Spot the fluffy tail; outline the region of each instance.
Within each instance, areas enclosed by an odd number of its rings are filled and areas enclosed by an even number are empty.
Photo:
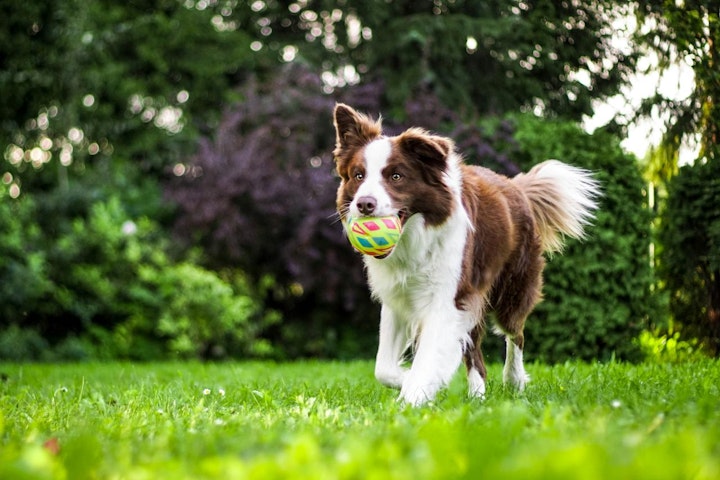
[[[584,228],[594,216],[594,212],[597,208],[596,198],[601,194],[599,184],[593,177],[590,171],[568,165],[556,160],[549,160],[537,165],[525,174],[520,174],[513,178],[513,182],[524,192],[530,203],[538,228],[543,248],[547,252],[562,250],[564,235],[575,238],[583,238]]]

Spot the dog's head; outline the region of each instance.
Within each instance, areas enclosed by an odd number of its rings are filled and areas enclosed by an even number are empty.
[[[344,104],[338,104],[335,109],[334,118],[336,133],[336,146],[334,153],[337,170],[341,180],[337,198],[337,209],[343,220],[347,217],[398,215],[403,223],[413,214],[423,214],[426,224],[435,225],[443,223],[451,213],[453,206],[453,194],[447,180],[450,159],[455,145],[447,138],[432,135],[422,129],[412,128],[395,137],[382,136],[381,120],[376,121]]]

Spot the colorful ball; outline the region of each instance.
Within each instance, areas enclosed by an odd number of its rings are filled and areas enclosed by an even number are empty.
[[[400,220],[397,216],[388,216],[384,217],[370,217],[348,218],[345,227],[349,240],[353,247],[361,253],[375,257],[384,257],[391,253],[400,237],[402,226]]]

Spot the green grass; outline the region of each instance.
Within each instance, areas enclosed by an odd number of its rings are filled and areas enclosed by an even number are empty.
[[[265,363],[204,364],[191,363],[39,365],[0,365],[0,478],[74,479],[291,478],[429,478],[708,479],[720,479],[720,363],[715,360],[683,364],[568,364],[556,366],[529,365],[532,381],[523,395],[504,389],[499,381],[501,366],[492,364],[487,399],[483,402],[466,399],[462,375],[430,406],[417,409],[405,408],[395,402],[396,393],[375,383],[370,362],[273,364]],[[58,454],[44,443],[57,443]]]

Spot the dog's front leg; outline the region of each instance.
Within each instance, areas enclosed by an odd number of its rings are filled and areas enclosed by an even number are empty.
[[[447,385],[462,361],[463,341],[467,336],[459,312],[453,308],[436,310],[435,315],[427,317],[422,326],[413,363],[403,383],[399,399],[415,407],[433,399],[439,390]]]
[[[403,359],[403,355],[408,346],[408,334],[406,326],[400,322],[398,317],[387,305],[383,305],[381,312],[379,343],[375,367],[375,377],[384,385],[399,389],[403,384],[404,379],[407,374],[407,370],[401,366]]]

